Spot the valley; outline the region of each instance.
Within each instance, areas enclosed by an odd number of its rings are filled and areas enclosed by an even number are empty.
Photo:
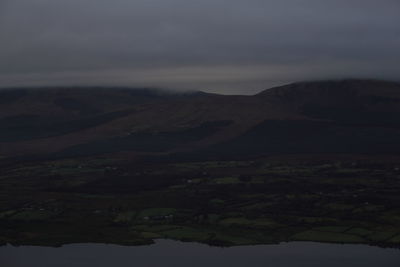
[[[0,240],[1,244],[56,246],[72,243],[109,243],[131,245],[149,244],[158,239],[170,239],[199,242],[217,246],[230,246],[278,243],[288,241],[308,241],[369,244],[379,246],[399,247],[400,241],[400,83],[370,80],[344,80],[296,83],[266,90],[253,96],[219,95],[200,92],[172,92],[155,89],[101,88],[49,88],[0,90]]]
[[[279,243],[285,241],[313,241],[343,243],[360,243],[396,247],[400,244],[400,177],[399,158],[333,156],[321,155],[318,161],[313,156],[292,156],[261,158],[237,161],[172,162],[165,163],[131,164],[124,159],[86,158],[75,160],[47,161],[28,165],[15,165],[3,170],[0,180],[0,206],[1,242],[22,245],[57,246],[70,243],[109,243],[129,245],[147,244],[161,238],[200,242],[218,246],[226,246]]]

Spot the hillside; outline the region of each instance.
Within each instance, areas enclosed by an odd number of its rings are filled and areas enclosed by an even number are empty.
[[[300,83],[270,89],[253,96],[225,96],[198,92],[176,93],[145,89],[103,88],[92,89],[80,88],[1,90],[0,123],[0,244],[54,246],[72,243],[107,243],[127,245],[151,244],[156,238],[198,242],[220,246],[237,246],[302,241],[367,244],[377,246],[400,246],[400,89],[399,84],[376,81],[349,80]]]
[[[212,157],[253,156],[273,154],[316,153],[397,153],[400,149],[400,83],[370,80],[345,80],[335,81],[304,82],[268,89],[254,96],[226,96],[199,92],[175,93],[152,89],[103,88],[71,88],[12,89],[0,91],[0,158],[38,155],[53,157],[91,156],[109,153],[127,152],[132,156],[156,156],[172,154],[176,156]]]

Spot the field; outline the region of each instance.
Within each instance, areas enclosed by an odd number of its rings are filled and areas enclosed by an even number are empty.
[[[78,242],[97,242],[129,245],[148,244],[159,238],[195,241],[220,246],[279,243],[285,241],[311,241],[345,243],[360,243],[396,247],[400,245],[400,162],[397,158],[383,159],[365,156],[356,159],[351,157],[275,157],[233,161],[179,162],[154,162],[145,164],[133,163],[125,159],[109,159],[105,157],[14,163],[3,166],[0,178],[0,243],[55,246]]]

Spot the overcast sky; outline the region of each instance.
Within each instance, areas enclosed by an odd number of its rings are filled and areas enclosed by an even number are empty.
[[[342,78],[372,78],[400,80],[400,0],[194,0],[0,0],[0,87],[54,85],[102,85],[161,87],[181,89],[195,89],[230,94],[236,93],[251,94],[275,85],[304,80]]]

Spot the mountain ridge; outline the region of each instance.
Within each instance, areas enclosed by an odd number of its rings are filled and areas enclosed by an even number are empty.
[[[124,88],[104,89],[76,88],[0,90],[0,155],[4,158],[25,155],[41,155],[92,156],[110,153],[128,152],[137,155],[159,155],[182,153],[214,154],[224,156],[235,153],[239,155],[245,150],[246,155],[254,155],[274,153],[369,153],[365,146],[369,141],[382,144],[371,149],[371,153],[395,153],[400,150],[398,139],[400,120],[400,83],[374,80],[337,80],[294,83],[265,90],[253,96],[211,94],[202,92],[174,93],[165,93],[156,89],[130,89]],[[291,141],[296,131],[302,132],[296,142]],[[384,144],[380,141],[382,138],[388,141]]]

